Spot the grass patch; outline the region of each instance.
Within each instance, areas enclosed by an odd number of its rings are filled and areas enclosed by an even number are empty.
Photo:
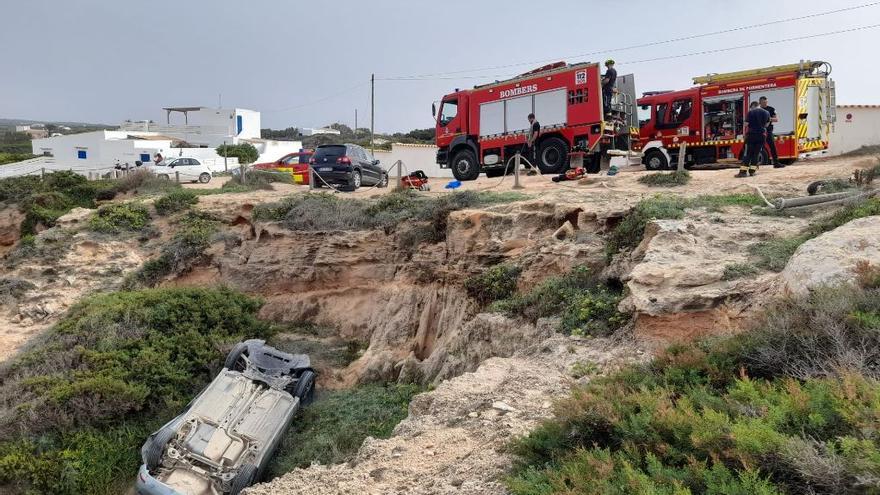
[[[214,237],[218,232],[221,224],[219,220],[209,215],[200,213],[190,212],[178,221],[175,226],[176,230],[172,238],[162,249],[159,256],[146,262],[123,283],[124,287],[130,289],[156,286],[161,280],[169,275],[183,273],[189,270],[201,260]]]
[[[758,258],[757,265],[762,268],[777,272],[782,271],[798,247],[809,240],[842,226],[853,220],[870,216],[880,215],[880,198],[875,197],[852,204],[847,205],[832,213],[816,220],[801,234],[791,237],[773,239],[756,244],[754,248],[754,253]]]
[[[89,219],[89,228],[96,232],[111,234],[116,234],[124,232],[136,232],[145,229],[150,223],[150,217],[149,212],[146,206],[140,203],[121,203],[103,206]]]
[[[748,277],[755,275],[760,272],[755,265],[747,263],[736,263],[725,266],[724,271],[722,276],[722,280],[727,281]]]
[[[686,170],[676,170],[676,171],[665,173],[661,172],[641,176],[638,180],[638,182],[652,187],[673,187],[686,185],[690,182],[691,178],[690,172]]]
[[[214,376],[231,344],[245,338],[269,336],[270,326],[256,319],[260,301],[226,289],[213,290],[188,288],[115,293],[90,298],[74,306],[67,315],[26,351],[0,366],[0,490],[4,493],[102,494],[121,493],[120,487],[130,482],[139,462],[138,450],[149,432],[181,411],[184,405]]]
[[[512,297],[515,293],[517,289],[517,283],[522,270],[516,266],[503,264],[499,264],[491,267],[482,273],[477,275],[472,276],[465,280],[464,287],[470,297],[476,300],[479,304],[484,305],[500,300]]]
[[[10,163],[14,163],[34,158],[37,156],[30,153],[16,153],[0,152],[0,165],[5,165]]]
[[[341,463],[351,460],[366,437],[388,438],[397,424],[407,416],[408,406],[413,396],[423,391],[419,386],[395,384],[384,385],[370,384],[347,390],[333,391],[321,396],[296,419],[294,426],[282,441],[277,454],[268,466],[268,478],[274,478],[299,467],[307,467],[314,461],[325,465]]]
[[[522,200],[528,197],[517,193],[461,192],[435,197],[423,197],[411,191],[405,190],[384,195],[375,200],[341,199],[336,195],[320,194],[296,195],[278,203],[259,205],[254,209],[254,218],[259,220],[280,221],[289,229],[299,231],[332,231],[336,230],[351,231],[382,229],[387,233],[393,233],[399,225],[408,222],[421,222],[420,226],[409,224],[400,237],[401,246],[411,248],[422,242],[439,242],[445,239],[448,214],[454,211],[469,208]]]
[[[880,399],[880,319],[872,320],[880,306],[880,290],[840,288],[820,290],[804,300],[787,300],[770,309],[757,330],[730,338],[672,347],[649,364],[635,367],[576,388],[571,396],[556,406],[556,417],[512,445],[519,462],[507,483],[514,495],[560,493],[603,494],[645,493],[660,494],[875,494],[880,488],[880,437],[876,433],[877,404]]]
[[[154,206],[158,214],[162,216],[166,216],[186,210],[198,203],[198,196],[192,192],[185,189],[181,188],[172,191],[159,198],[155,201]]]
[[[580,266],[563,276],[548,278],[527,292],[516,294],[509,298],[497,301],[490,306],[490,310],[501,312],[510,317],[522,318],[534,322],[539,318],[561,316],[561,330],[566,333],[577,335],[608,335],[628,321],[628,316],[617,312],[617,306],[622,297],[622,293],[605,286],[589,268]]]
[[[135,169],[117,180],[113,181],[115,191],[121,193],[132,193],[138,195],[151,195],[160,194],[182,189],[181,185],[175,182],[165,179],[158,178],[155,174],[145,169]]]

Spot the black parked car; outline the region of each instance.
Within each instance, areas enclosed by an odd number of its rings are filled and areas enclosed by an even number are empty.
[[[316,175],[315,180],[315,187],[323,187],[325,182],[335,186],[341,186],[354,190],[362,186],[368,186],[387,187],[389,179],[387,173],[379,166],[380,162],[374,159],[370,152],[360,146],[353,144],[345,144],[343,145],[326,145],[318,146],[310,161]]]

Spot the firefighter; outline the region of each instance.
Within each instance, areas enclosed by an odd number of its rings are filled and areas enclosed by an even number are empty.
[[[767,127],[770,122],[770,113],[759,106],[759,102],[753,101],[750,105],[750,110],[746,117],[746,160],[740,167],[740,172],[735,176],[739,178],[744,177],[753,176],[757,173],[760,151],[764,148],[766,141],[766,135]]]
[[[774,128],[773,123],[778,122],[778,117],[775,108],[768,105],[768,100],[766,96],[761,96],[759,99],[760,107],[770,113],[770,122],[767,128],[766,138],[767,144],[774,168],[782,168],[785,166],[779,162],[778,154],[773,133]]]
[[[523,154],[530,163],[535,163],[537,156],[535,145],[540,133],[541,127],[534,114],[531,112],[528,116],[529,128],[527,140]],[[536,175],[537,173],[531,165],[527,163],[525,166],[528,171],[526,175]]]
[[[602,78],[602,87],[604,111],[608,115],[611,111],[611,105],[613,94],[615,91],[616,86],[617,72],[614,67],[615,63],[613,59],[609,59],[605,62],[606,72]]]

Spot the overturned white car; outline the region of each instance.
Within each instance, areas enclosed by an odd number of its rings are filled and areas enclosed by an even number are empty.
[[[259,479],[298,409],[312,401],[316,376],[308,356],[287,354],[267,345],[261,340],[249,340],[237,344],[227,357],[223,370],[189,405],[183,413],[169,422],[148,438],[141,451],[143,462],[135,484],[139,495],[236,495]]]

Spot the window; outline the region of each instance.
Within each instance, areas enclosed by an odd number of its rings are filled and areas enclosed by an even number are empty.
[[[680,99],[673,102],[669,123],[672,124],[677,124],[685,122],[692,114],[693,104],[693,99]]]
[[[151,158],[149,154],[145,154],[143,153],[141,154],[140,155],[140,161],[143,163],[147,163],[151,161]]]
[[[639,126],[641,127],[647,125],[651,120],[651,105],[643,105],[637,108],[638,112]]]
[[[443,126],[448,125],[451,121],[457,117],[457,100],[449,100],[443,102],[439,123]]]
[[[666,118],[668,107],[668,103],[661,103],[656,106],[655,118],[658,125],[659,126],[666,122]]]
[[[290,155],[285,157],[280,160],[281,163],[285,165],[291,165],[298,162],[299,156],[294,154],[295,155]]]
[[[77,158],[80,159],[87,159],[87,150],[77,150]]]
[[[298,157],[298,163],[301,164],[308,164],[312,154],[308,153],[300,153]]]

